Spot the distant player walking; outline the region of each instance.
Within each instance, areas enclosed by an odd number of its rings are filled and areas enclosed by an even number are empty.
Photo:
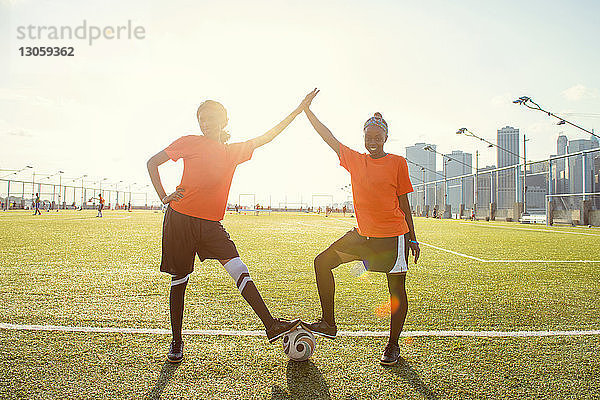
[[[99,199],[98,212],[97,217],[102,217],[102,211],[104,208],[105,203],[105,199],[102,196],[102,194],[99,194],[98,201]]]
[[[190,135],[181,137],[149,160],[147,164],[152,183],[163,203],[168,205],[164,218],[162,236],[162,258],[160,270],[172,275],[170,295],[170,312],[173,338],[167,357],[170,362],[180,362],[183,357],[182,324],[184,305],[184,294],[189,277],[194,268],[194,261],[196,253],[202,262],[206,259],[217,259],[230,275],[244,299],[248,302],[265,326],[267,338],[271,343],[299,325],[299,320],[287,321],[272,317],[238,252],[236,246],[220,222],[224,217],[229,191],[234,173],[239,164],[250,160],[255,149],[271,141],[287,127],[304,108],[306,100],[276,126],[261,136],[241,143],[226,144],[230,135],[224,130],[228,122],[226,109],[219,103],[211,100],[204,101],[198,108],[197,117],[203,135]],[[157,167],[170,159],[174,161],[184,159],[184,169],[181,182],[174,193],[166,196]]]
[[[319,91],[315,91],[309,100],[305,112],[313,127],[327,144],[337,153],[341,165],[350,173],[354,204],[358,227],[348,232],[315,258],[314,263],[316,278],[322,309],[322,318],[316,322],[304,325],[315,333],[328,338],[335,338],[337,333],[334,315],[334,302],[335,284],[332,270],[341,264],[355,260],[362,260],[367,270],[386,273],[390,295],[391,313],[391,320],[389,341],[379,362],[383,365],[393,365],[398,362],[400,355],[398,340],[403,327],[408,307],[405,286],[409,249],[412,250],[416,264],[420,251],[416,238],[407,194],[413,190],[409,177],[406,160],[401,156],[385,153],[383,147],[388,137],[388,126],[381,114],[377,113],[366,121],[363,128],[365,146],[369,154],[359,153],[341,144],[326,126],[321,123],[309,108],[312,99]]]
[[[35,207],[34,215],[41,215],[40,208],[40,198],[39,193],[35,193],[34,207]]]

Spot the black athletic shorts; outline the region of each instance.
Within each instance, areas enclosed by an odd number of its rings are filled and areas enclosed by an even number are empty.
[[[162,236],[162,255],[160,271],[179,276],[193,272],[196,253],[202,262],[207,259],[216,259],[221,260],[239,257],[239,254],[234,243],[220,222],[193,217],[175,211],[168,206],[164,218]]]
[[[341,262],[347,262],[348,257],[343,254],[353,256],[355,259],[362,260],[367,270],[370,271],[390,273],[405,273],[408,269],[408,259],[409,255],[408,236],[407,234],[399,236],[382,238],[370,237],[366,237],[359,234],[355,227],[331,245],[326,251],[333,250],[340,258]]]

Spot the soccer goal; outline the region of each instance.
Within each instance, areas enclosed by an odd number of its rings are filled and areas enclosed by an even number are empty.
[[[591,193],[559,194],[546,195],[546,219],[547,225],[552,225],[556,223],[568,224],[573,226],[578,225],[583,225],[600,226],[600,192]]]
[[[319,210],[325,214],[328,209],[333,210],[333,195],[323,194],[313,194],[311,201],[311,207],[313,212],[319,212]]]
[[[243,194],[239,194],[238,198],[238,202],[236,206],[236,212],[247,213],[251,213],[258,216],[261,212],[265,213],[270,214],[271,210],[270,205],[264,205],[257,203],[256,194],[252,193],[247,193]]]

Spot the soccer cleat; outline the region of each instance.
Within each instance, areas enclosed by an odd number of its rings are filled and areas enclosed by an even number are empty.
[[[300,319],[295,319],[291,321],[281,319],[277,318],[274,318],[274,321],[268,329],[266,329],[266,333],[269,343],[272,343],[284,335],[284,334],[293,330],[300,324]]]
[[[380,360],[380,364],[384,366],[393,366],[397,364],[400,358],[400,348],[398,345],[390,344],[388,343]]]
[[[183,349],[184,345],[183,341],[176,342],[174,339],[171,343],[169,351],[167,355],[167,360],[172,363],[178,363],[182,361],[183,357]]]
[[[331,339],[335,339],[337,334],[337,327],[335,324],[331,325],[321,318],[315,322],[311,323],[302,323],[305,329],[310,331],[315,334]]]

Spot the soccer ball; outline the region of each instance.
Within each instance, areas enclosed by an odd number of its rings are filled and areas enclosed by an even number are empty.
[[[300,326],[297,327],[297,328],[283,336],[283,346],[284,352],[288,357],[290,359],[294,361],[306,361],[313,353],[316,347],[316,343],[314,335],[309,331]]]

